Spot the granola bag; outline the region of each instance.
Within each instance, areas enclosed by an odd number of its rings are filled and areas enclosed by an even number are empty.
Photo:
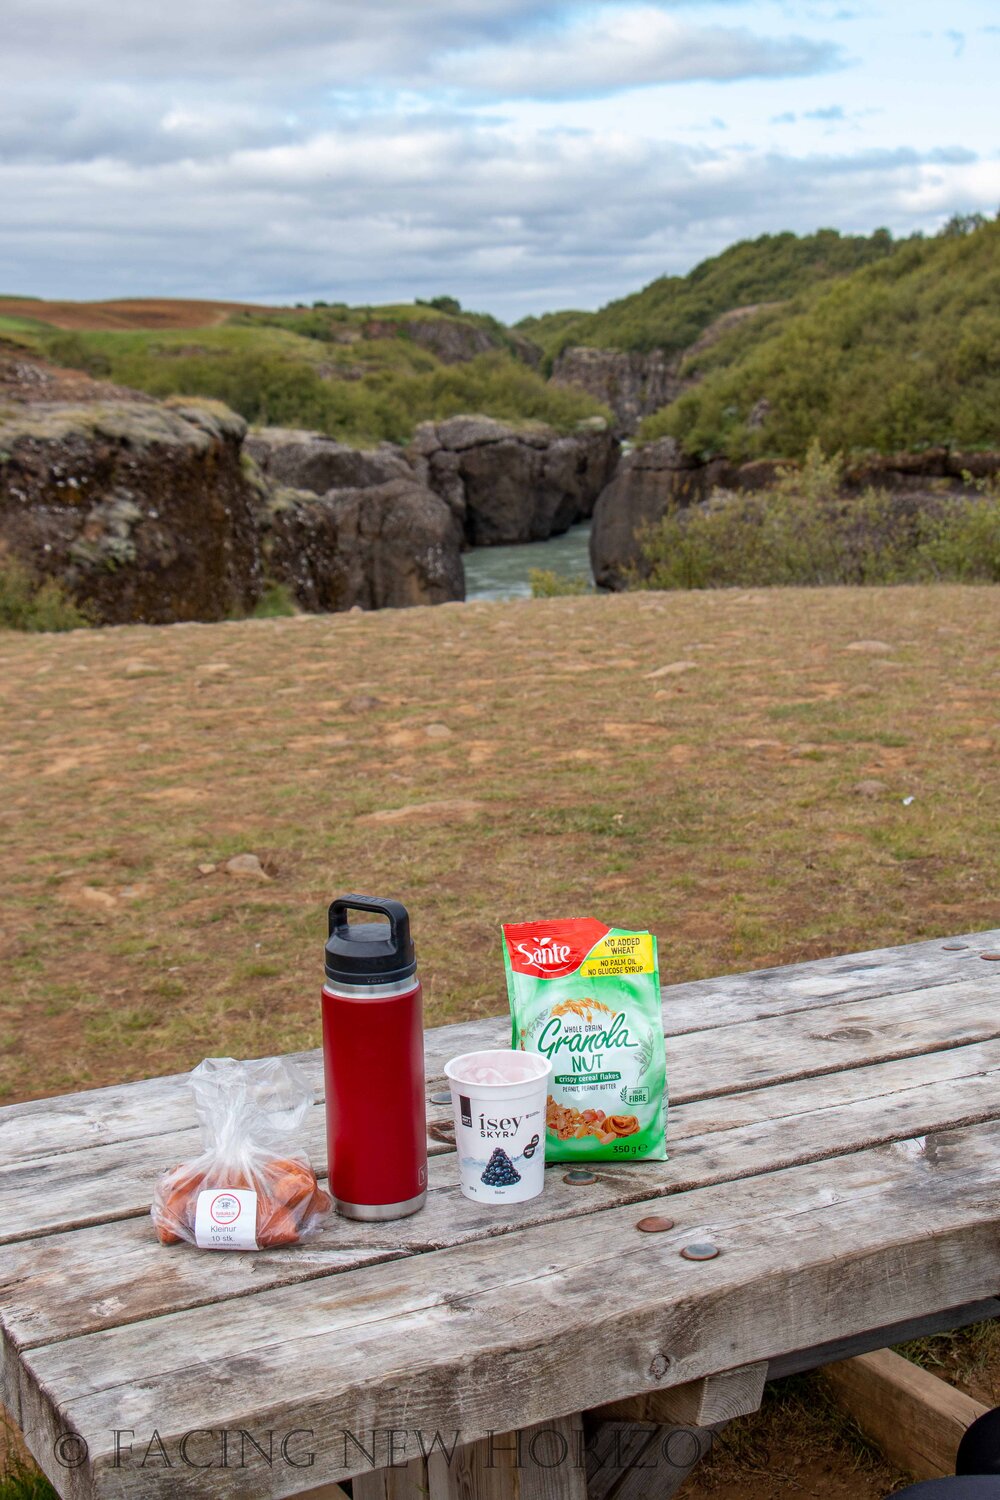
[[[666,1159],[666,1073],[655,935],[610,928],[592,918],[502,925],[505,967],[511,1011],[513,1048],[540,1053],[553,1063],[547,1107],[546,1159],[552,1161]]]

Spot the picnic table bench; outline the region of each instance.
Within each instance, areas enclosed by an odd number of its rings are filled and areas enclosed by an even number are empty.
[[[1,1398],[43,1470],[66,1498],[334,1496],[352,1475],[355,1500],[467,1496],[489,1500],[623,1500],[672,1494],[719,1423],[757,1407],[765,1379],[1000,1312],[1000,963],[1000,930],[669,987],[662,992],[670,1090],[669,1161],[595,1165],[592,1183],[568,1183],[566,1166],[550,1165],[542,1197],[500,1211],[460,1196],[445,1104],[429,1103],[430,1190],[424,1211],[395,1223],[363,1224],[332,1218],[320,1236],[293,1250],[223,1254],[157,1244],[147,1212],[155,1175],[199,1150],[186,1074],[30,1102],[0,1109]],[[509,1044],[508,1021],[500,1018],[438,1028],[426,1034],[428,1095],[442,1089],[442,1064],[460,1051]],[[315,1165],[325,1164],[323,1105],[317,1102],[305,1135]],[[298,1058],[322,1094],[321,1054]],[[640,1233],[638,1220],[670,1215],[674,1229]],[[681,1251],[707,1242],[719,1254],[690,1260]]]

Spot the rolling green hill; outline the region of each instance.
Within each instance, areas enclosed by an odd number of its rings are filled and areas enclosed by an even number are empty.
[[[186,303],[178,326],[169,325],[170,300],[136,309],[127,326],[121,326],[120,305],[115,305],[115,325],[108,326],[108,305],[60,304],[60,326],[46,320],[47,305],[40,302],[33,316],[0,312],[0,337],[19,342],[54,361],[156,395],[200,395],[220,399],[253,423],[309,427],[359,445],[408,440],[419,421],[478,411],[511,422],[540,420],[564,430],[604,409],[586,393],[551,386],[527,360],[538,356],[526,340],[486,315],[455,314],[435,306],[412,304],[383,307],[244,308],[225,312],[208,303],[200,316]]]
[[[693,454],[724,453],[735,459],[769,456],[794,458],[803,455],[814,437],[827,452],[895,451],[944,444],[959,448],[1000,447],[1000,222],[955,224],[936,238],[904,241],[885,257],[827,286],[819,286],[733,330],[697,359],[699,384],[642,424],[640,439],[672,434]]]
[[[569,345],[643,351],[659,347],[671,353],[687,348],[718,315],[737,306],[788,299],[810,287],[891,256],[896,247],[887,230],[877,230],[870,236],[843,236],[835,229],[824,229],[802,237],[791,233],[771,234],[738,243],[702,263],[685,276],[662,276],[640,291],[617,300],[595,313],[559,312],[522,320],[517,329],[540,345],[551,360]]]

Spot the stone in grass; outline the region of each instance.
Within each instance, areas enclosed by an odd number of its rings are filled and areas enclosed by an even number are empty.
[[[413,821],[471,821],[487,808],[485,803],[471,799],[456,798],[436,800],[417,804],[410,804],[395,808],[378,810],[367,814],[359,815],[357,821],[364,823],[385,824]]]
[[[498,1147],[494,1151],[480,1180],[486,1185],[500,1187],[513,1185],[521,1180],[520,1174],[515,1169],[509,1157],[503,1149]]]
[[[71,905],[86,909],[103,911],[115,908],[119,904],[116,898],[111,892],[90,885],[86,884],[80,886],[70,887],[63,892],[63,900]]]
[[[852,642],[842,649],[847,651],[871,655],[880,655],[892,652],[893,646],[885,642],[872,639],[865,639]]]
[[[256,878],[262,880],[271,879],[264,870],[257,855],[250,853],[242,853],[229,859],[225,866],[226,872],[231,875],[244,878]]]
[[[851,789],[854,794],[860,796],[868,798],[876,798],[884,794],[888,789],[887,784],[877,779],[867,779],[855,783]]]
[[[688,671],[697,669],[697,663],[690,660],[679,660],[665,665],[644,674],[646,680],[653,680],[675,675],[680,675]]]

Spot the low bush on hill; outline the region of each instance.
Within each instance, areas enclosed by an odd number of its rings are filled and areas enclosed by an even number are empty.
[[[89,626],[93,623],[88,616],[54,580],[39,580],[17,560],[9,557],[0,557],[0,629],[35,632],[72,630]]]
[[[716,492],[704,505],[672,509],[660,522],[646,529],[642,542],[643,564],[630,577],[630,586],[653,589],[699,589],[731,586],[808,585],[867,585],[947,581],[1000,583],[1000,486],[984,483],[967,495],[914,495],[871,488],[853,496],[842,493],[840,459],[826,459],[815,444],[802,471],[786,471],[772,489],[754,493]]]
[[[529,572],[529,581],[533,598],[542,598],[583,595],[592,591],[592,583],[585,577],[580,575],[567,577],[550,570],[531,568]]]

